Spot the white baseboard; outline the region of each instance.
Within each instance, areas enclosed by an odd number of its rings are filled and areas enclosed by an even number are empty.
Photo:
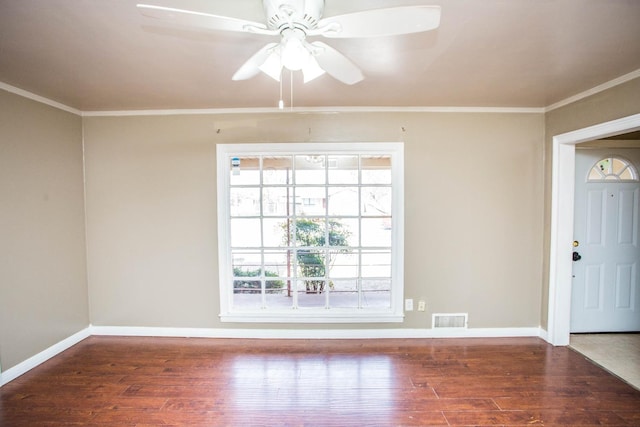
[[[480,328],[404,329],[399,328],[379,329],[292,329],[288,330],[278,329],[230,329],[142,327],[100,326],[91,326],[84,329],[11,368],[0,373],[0,387],[25,373],[88,337],[93,335],[100,336],[132,336],[157,337],[226,338],[261,339],[372,339],[395,338],[486,338],[509,337],[538,337],[546,340],[546,331],[539,327],[525,328]]]
[[[466,329],[445,328],[437,330],[431,329],[403,329],[399,328],[379,329],[228,329],[192,328],[133,327],[102,326],[91,326],[91,335],[132,336],[165,337],[232,338],[257,339],[365,339],[388,338],[428,338],[501,337],[541,337],[541,328],[488,328]]]
[[[0,373],[0,387],[13,380],[60,353],[81,341],[91,335],[90,328],[86,328],[63,340],[22,362]]]
[[[549,336],[548,331],[542,328],[542,327],[540,328],[539,329],[539,337],[544,340],[548,342],[549,342]]]

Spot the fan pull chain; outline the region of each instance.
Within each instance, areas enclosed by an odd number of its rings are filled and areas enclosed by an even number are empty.
[[[284,109],[283,92],[283,88],[282,81],[284,69],[283,71],[282,69],[279,82],[279,94],[278,109],[282,110]],[[289,72],[290,78],[290,111],[293,111],[293,72]]]

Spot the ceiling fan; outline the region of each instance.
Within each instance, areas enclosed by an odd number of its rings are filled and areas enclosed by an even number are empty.
[[[323,18],[324,0],[262,0],[266,18],[266,24],[230,17],[194,11],[138,3],[137,8],[145,16],[180,24],[216,30],[244,32],[268,36],[279,36],[281,41],[268,43],[246,61],[233,75],[232,80],[247,80],[261,71],[280,82],[283,67],[293,71],[302,70],[305,83],[325,73],[346,84],[353,85],[364,78],[360,69],[343,54],[321,41],[307,41],[307,37],[346,38],[359,38],[400,35],[428,31],[438,27],[440,20],[440,6],[418,5],[367,10]]]

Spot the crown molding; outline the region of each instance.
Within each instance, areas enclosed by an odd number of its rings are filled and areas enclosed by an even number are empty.
[[[152,116],[175,115],[202,115],[245,114],[272,114],[276,113],[283,114],[329,114],[352,113],[465,113],[524,113],[528,114],[545,113],[545,108],[475,107],[400,107],[380,107],[301,107],[287,108],[283,110],[276,108],[238,108],[216,109],[184,109],[162,110],[133,110],[111,111],[86,111],[81,114],[85,117],[106,117],[129,116]]]
[[[583,92],[570,97],[548,106],[544,110],[545,113],[565,106],[583,99],[622,84],[640,77],[640,69],[634,71],[609,81]]]
[[[82,112],[81,111],[58,102],[33,93],[2,82],[0,82],[0,89],[35,101],[67,112],[82,116]]]
[[[13,93],[38,102],[84,117],[156,116],[177,115],[212,115],[235,114],[271,114],[275,113],[314,114],[367,113],[476,113],[543,114],[578,101],[640,77],[640,68],[617,78],[575,95],[545,107],[491,107],[469,106],[465,107],[447,106],[422,106],[406,107],[378,106],[362,107],[358,106],[344,107],[294,107],[281,110],[276,107],[256,108],[220,108],[198,109],[134,110],[90,111],[83,111],[8,84],[0,82],[0,89]]]

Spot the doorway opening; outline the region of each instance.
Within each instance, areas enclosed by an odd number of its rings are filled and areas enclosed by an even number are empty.
[[[552,185],[551,206],[549,279],[547,341],[554,345],[561,346],[567,346],[570,342],[570,327],[573,237],[574,208],[575,164],[575,146],[585,142],[633,131],[640,130],[640,113],[630,116],[554,136],[552,140]]]

